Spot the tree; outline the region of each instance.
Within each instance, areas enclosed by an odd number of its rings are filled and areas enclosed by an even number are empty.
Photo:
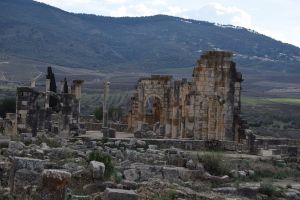
[[[55,79],[55,76],[53,72],[52,73],[52,69],[49,65],[47,73],[46,78],[50,80],[50,91],[54,92],[55,94],[57,91],[56,83]],[[57,99],[53,96],[51,94],[49,101],[49,105],[51,108],[55,108],[56,107],[58,102],[57,103]]]
[[[101,120],[102,120],[103,116],[103,108],[101,107],[97,108],[96,109],[94,112],[94,116],[95,114],[96,119]]]
[[[121,108],[109,107],[108,110],[108,119],[114,121],[120,121],[122,117],[123,111]],[[94,116],[95,114],[96,119],[101,120],[102,120],[103,116],[103,109],[104,108],[101,107],[97,108],[94,112]]]
[[[0,101],[0,115],[3,119],[4,117],[5,119],[6,113],[15,113],[16,109],[16,100],[13,98],[7,98]]]

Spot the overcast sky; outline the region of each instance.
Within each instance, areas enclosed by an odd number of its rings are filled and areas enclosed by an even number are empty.
[[[84,13],[108,16],[146,16],[158,14],[165,14],[198,20],[202,20],[224,24],[230,24],[249,28],[274,38],[300,47],[300,0],[37,0],[70,12],[79,13]]]

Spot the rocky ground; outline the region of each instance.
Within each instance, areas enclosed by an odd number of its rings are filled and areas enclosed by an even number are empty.
[[[298,162],[288,162],[279,158],[268,158],[242,155],[224,152],[189,152],[171,147],[167,149],[160,149],[155,145],[147,145],[144,141],[132,138],[124,143],[120,140],[110,141],[106,139],[98,139],[86,137],[82,138],[73,138],[68,140],[56,137],[50,137],[42,134],[35,138],[25,137],[19,141],[7,141],[0,143],[1,150],[0,165],[0,199],[70,199],[74,200],[95,199],[116,200],[114,199],[131,200],[138,199],[142,200],[201,199],[300,199],[300,187],[299,183],[300,169]]]

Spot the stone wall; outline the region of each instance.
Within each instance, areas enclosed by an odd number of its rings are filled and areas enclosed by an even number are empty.
[[[238,151],[247,153],[249,150],[247,145],[245,144],[238,144],[232,141],[219,141],[215,140],[215,141],[200,140],[178,139],[138,139],[145,142],[146,142],[147,145],[156,145],[160,149],[169,149],[167,148],[173,147],[186,150],[208,150],[233,151],[237,152]],[[111,138],[108,140],[112,142],[119,141],[127,142],[131,140],[130,138]]]
[[[256,154],[262,154],[266,151],[270,152],[271,155],[279,155],[283,157],[292,158],[299,158],[300,156],[300,140],[291,139],[283,138],[268,138],[260,137],[256,135],[252,134],[248,139],[249,148],[251,153]]]
[[[61,136],[62,137],[67,137],[80,134],[80,109],[81,87],[82,81],[78,80],[73,81],[72,89],[72,93],[68,93],[68,88],[64,88],[67,91],[56,92],[55,79],[50,66],[49,68],[46,82],[46,88],[45,92],[40,92],[34,87],[18,87],[16,97],[16,131],[18,134],[23,133],[32,133],[33,136],[36,136],[38,132],[50,132]],[[65,78],[65,86],[67,87],[67,83]]]
[[[236,71],[235,63],[232,60],[232,53],[220,51],[212,51],[205,54],[198,60],[198,64],[194,69],[191,83],[184,79],[181,81],[173,81],[171,76],[159,76],[157,75],[146,78],[140,79],[137,85],[137,93],[131,98],[131,110],[128,115],[128,121],[129,129],[133,131],[141,130],[142,124],[160,124],[160,130],[164,130],[164,137],[171,138],[187,138],[203,140],[223,140],[241,142],[245,137],[242,121],[240,116],[241,108],[240,102],[242,75]]]
[[[102,123],[83,122],[81,122],[81,127],[85,129],[87,131],[98,131],[102,130]],[[124,132],[128,131],[128,124],[111,123],[110,122],[109,127],[110,127],[114,129],[119,132]]]

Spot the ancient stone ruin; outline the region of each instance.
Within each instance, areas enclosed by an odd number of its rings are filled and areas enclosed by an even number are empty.
[[[148,124],[158,126],[160,136],[164,138],[190,138],[206,140],[224,140],[240,142],[245,137],[240,114],[241,112],[241,88],[242,76],[240,72],[237,72],[235,64],[232,60],[232,53],[221,51],[209,51],[201,57],[193,71],[192,79],[191,83],[184,79],[180,81],[173,80],[171,76],[158,76],[154,75],[148,78],[144,78],[140,79],[137,85],[137,92],[131,99],[131,104],[132,108],[128,117],[128,126],[134,131],[141,130],[144,124]]]
[[[66,78],[57,92],[54,74],[49,66],[46,78],[46,90],[41,92],[33,80],[31,87],[21,87],[17,89],[16,114],[7,113],[6,118],[0,122],[5,135],[0,135],[0,199],[33,200],[151,200],[196,199],[219,200],[240,199],[244,200],[257,199],[300,199],[299,176],[300,141],[283,139],[261,138],[249,129],[244,129],[244,123],[240,116],[241,74],[236,71],[231,52],[209,52],[202,56],[194,70],[191,82],[174,80],[169,76],[154,76],[142,79],[138,82],[137,93],[132,99],[132,109],[128,117],[128,124],[111,123],[108,119],[107,106],[109,83],[105,81],[103,123],[90,116],[80,118],[81,80],[74,80],[70,90]],[[278,185],[265,185],[260,178],[268,178]],[[127,132],[128,127],[133,130],[134,134]],[[277,179],[287,177],[279,184]],[[80,127],[85,127],[86,134]]]
[[[46,78],[46,85],[45,92],[38,91],[35,87],[35,83],[31,85],[31,87],[17,87],[16,104],[16,115],[17,133],[32,133],[32,136],[36,136],[38,132],[48,132],[56,134],[62,137],[66,137],[78,135],[80,131],[79,123],[80,115],[80,104],[82,80],[74,80],[71,88],[71,92],[69,92],[67,80],[65,79],[58,93],[54,75],[50,66],[48,68],[48,72]]]

